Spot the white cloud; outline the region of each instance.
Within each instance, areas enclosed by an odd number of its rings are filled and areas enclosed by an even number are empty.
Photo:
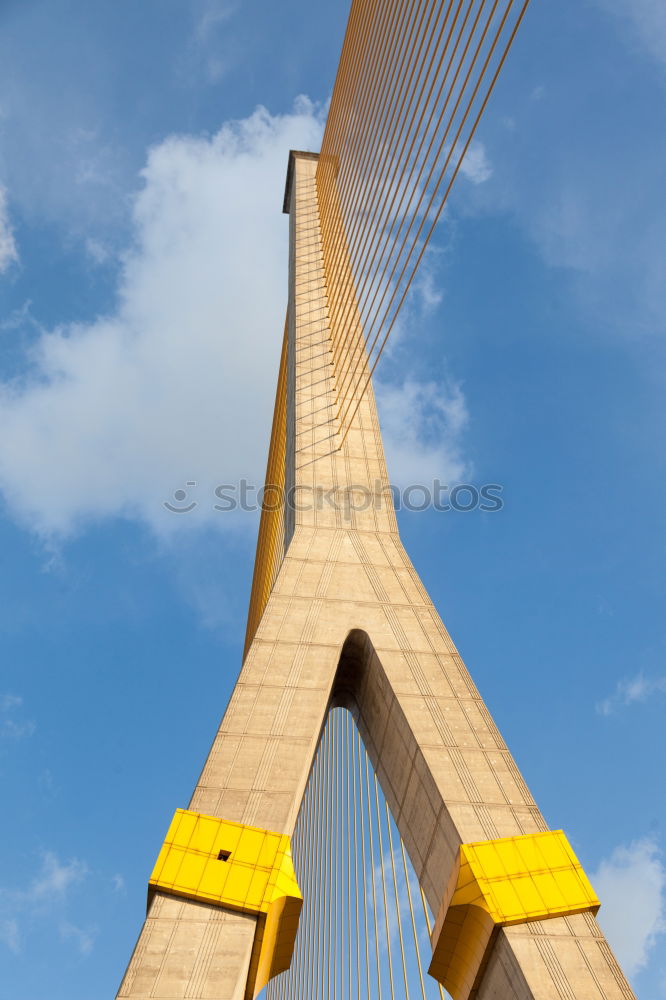
[[[44,851],[42,858],[41,870],[27,887],[17,889],[0,887],[0,941],[15,954],[22,950],[24,925],[31,929],[40,924],[53,926],[63,940],[72,940],[80,953],[86,955],[91,951],[94,940],[94,931],[81,929],[70,921],[67,915],[70,899],[71,890],[82,883],[89,876],[89,866],[83,861],[75,858],[63,863],[53,851]]]
[[[14,263],[18,262],[18,251],[10,221],[7,203],[7,193],[5,188],[0,185],[0,274],[4,273]]]
[[[2,694],[0,698],[0,738],[17,740],[34,735],[35,729],[35,723],[31,720],[20,719],[16,716],[22,707],[24,701],[21,697],[11,694]]]
[[[90,519],[120,515],[140,518],[162,534],[179,524],[222,518],[213,508],[213,486],[245,477],[262,481],[286,299],[287,225],[281,206],[288,148],[317,148],[321,134],[321,119],[308,101],[300,99],[291,114],[274,117],[261,108],[244,121],[226,124],[212,139],[173,135],[151,151],[143,174],[144,186],[134,205],[135,244],[125,257],[116,311],[89,324],[72,324],[41,334],[31,357],[31,370],[20,383],[5,384],[0,391],[0,416],[4,430],[0,447],[0,484],[13,515],[44,535],[67,535]],[[187,482],[196,482],[197,510],[186,519],[165,511],[162,504]]]
[[[111,249],[101,241],[93,237],[87,237],[84,242],[84,246],[86,253],[89,258],[95,265],[100,266],[108,262],[111,256]]]
[[[207,84],[216,84],[228,73],[242,62],[244,55],[239,38],[230,34],[228,22],[236,12],[238,5],[234,0],[193,0],[192,13],[194,23],[191,43],[181,55],[181,71],[190,82],[203,78]]]
[[[43,854],[42,871],[33,881],[25,894],[26,898],[34,903],[45,899],[50,900],[55,896],[63,897],[72,885],[79,883],[85,878],[89,870],[86,863],[77,859],[73,859],[65,864],[61,863],[55,853],[48,851]]]
[[[95,930],[86,930],[79,927],[64,919],[60,924],[60,936],[63,941],[73,941],[81,955],[85,956],[89,955],[93,948],[96,934]]]
[[[392,354],[396,346],[410,335],[411,330],[418,329],[420,324],[440,306],[444,298],[444,292],[441,277],[441,259],[449,252],[451,245],[450,231],[439,235],[448,237],[448,242],[444,242],[440,239],[429,243],[412,282],[409,296],[387,343],[388,353]]]
[[[21,697],[11,694],[5,694],[0,697],[0,712],[8,712],[21,706],[23,702]]]
[[[376,391],[390,480],[400,486],[422,483],[426,485],[436,479],[447,485],[463,480],[470,470],[462,455],[462,435],[469,419],[462,390],[457,384],[447,385],[433,381],[423,382],[408,378],[401,385],[377,381]]]
[[[197,0],[195,7],[196,12],[195,35],[199,42],[207,41],[214,30],[229,19],[235,11],[237,5],[226,0]]]
[[[21,949],[21,942],[18,921],[14,918],[0,921],[0,941],[11,951],[17,955]]]
[[[182,51],[178,60],[180,74],[183,81],[191,86],[203,82],[207,84],[217,84],[225,76],[242,64],[246,55],[241,39],[229,23],[238,9],[237,0],[191,0],[190,11],[193,23],[192,34],[189,43]]]
[[[124,893],[126,886],[125,880],[123,876],[119,874],[115,874],[112,878],[112,884],[114,892],[119,893]]]
[[[662,0],[598,0],[600,6],[608,12],[618,17],[623,25],[628,24],[633,35],[657,61],[666,64],[666,6]]]
[[[612,714],[621,708],[646,701],[654,695],[666,694],[666,677],[647,678],[641,671],[636,676],[619,681],[614,692],[597,704],[597,711],[601,714],[607,716]]]
[[[647,837],[616,849],[607,860],[602,861],[597,871],[589,876],[602,904],[599,914],[599,921],[626,974],[631,977],[646,966],[659,936],[666,931],[666,869],[654,838]]]
[[[36,226],[48,223],[57,227],[70,247],[71,241],[94,234],[94,239],[114,241],[117,230],[127,223],[127,190],[132,181],[132,151],[130,143],[112,143],[107,137],[105,128],[96,126],[103,113],[85,88],[71,86],[68,79],[64,84],[64,92],[40,86],[37,81],[22,80],[22,86],[12,86],[7,116],[2,125],[2,148],[0,163],[12,198],[28,225]],[[79,127],[81,121],[90,123],[90,127]],[[6,72],[9,63],[6,59],[4,66]],[[22,71],[14,67],[16,76]]]
[[[477,140],[472,142],[466,153],[461,165],[460,173],[469,180],[476,185],[481,184],[488,180],[492,175],[492,167],[488,158],[485,147],[482,142]]]

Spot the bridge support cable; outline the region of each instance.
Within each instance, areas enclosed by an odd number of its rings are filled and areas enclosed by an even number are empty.
[[[471,144],[530,0],[385,0],[354,0],[352,7],[323,140],[316,178],[332,346],[338,372],[337,401],[340,442],[345,438],[406,297],[459,173],[481,180],[484,169],[483,146]]]
[[[433,919],[424,901],[423,911],[416,903],[422,893],[407,853],[352,716],[348,709],[336,708],[329,713],[304,796],[292,840],[294,868],[303,893],[304,901],[291,968],[267,984],[265,1000],[434,1000],[446,998],[442,987],[425,973],[431,959],[429,931]]]

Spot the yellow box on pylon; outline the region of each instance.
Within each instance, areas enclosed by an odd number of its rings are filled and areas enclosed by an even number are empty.
[[[455,1000],[467,1000],[487,956],[488,945],[495,927],[590,911],[596,913],[599,908],[599,901],[563,831],[546,832],[461,845],[458,865],[453,872],[445,898],[449,900],[441,927],[435,928],[433,952],[429,973],[445,987]]]
[[[149,881],[149,895],[156,890],[259,916],[247,995],[256,996],[271,978],[289,968],[303,900],[294,873],[288,836],[178,808],[175,813]]]

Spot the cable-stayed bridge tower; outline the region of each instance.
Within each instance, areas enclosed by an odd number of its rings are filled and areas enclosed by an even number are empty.
[[[150,879],[148,913],[117,997],[126,1000],[244,1000],[267,990],[268,997],[319,1000],[450,995],[459,1000],[628,1000],[634,996],[594,918],[599,902],[563,832],[549,829],[399,539],[370,379],[527,6],[504,0],[354,0],[321,152],[289,155],[284,210],[290,215],[288,305],[242,671],[190,803],[176,812]]]

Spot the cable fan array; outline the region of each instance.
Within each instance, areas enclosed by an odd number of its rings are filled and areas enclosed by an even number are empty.
[[[303,800],[292,841],[294,867],[305,899],[291,968],[270,982],[266,990],[266,1000],[380,1000],[398,997],[408,1000],[435,1000],[446,996],[441,986],[426,974],[430,958],[431,915],[350,712],[338,707],[329,713]]]
[[[317,170],[317,184],[332,344],[338,376],[337,393],[340,445],[344,439],[396,321],[434,229],[440,217],[530,0],[353,0]]]

